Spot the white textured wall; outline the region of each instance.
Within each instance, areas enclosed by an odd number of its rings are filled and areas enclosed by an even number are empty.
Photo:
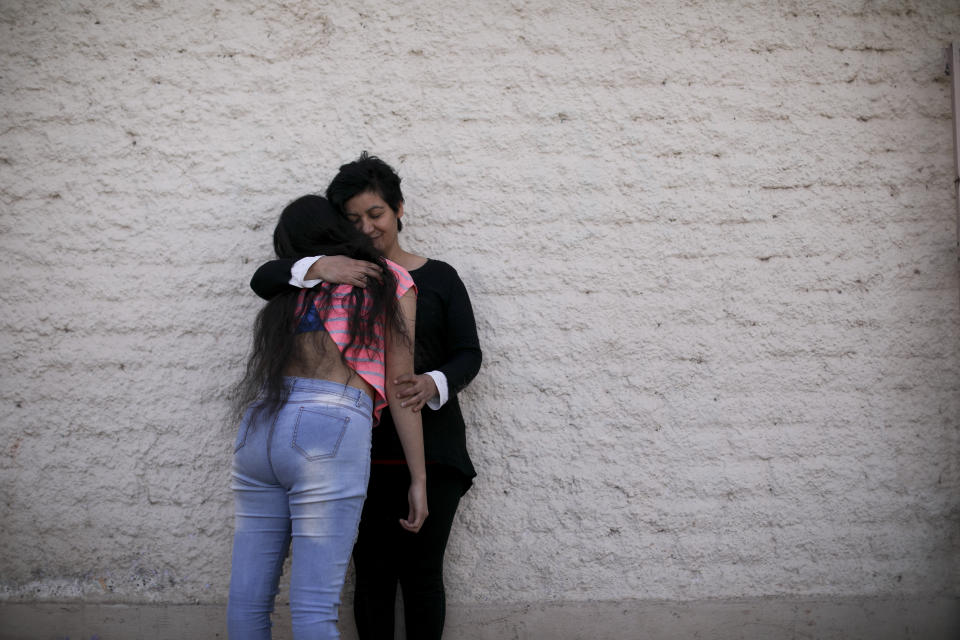
[[[555,1],[415,2],[129,2],[1,0],[0,10],[0,367],[0,599],[81,599],[114,602],[224,602],[233,522],[228,477],[232,426],[223,424],[226,391],[239,375],[258,302],[246,286],[253,267],[270,256],[270,231],[282,206],[296,195],[323,188],[340,164],[368,148],[398,167],[408,196],[404,246],[455,264],[473,296],[485,357],[484,369],[463,397],[479,479],[462,506],[448,553],[450,601],[460,603],[960,593],[960,320],[949,86],[941,49],[960,34],[960,10],[954,1],[710,2]]]

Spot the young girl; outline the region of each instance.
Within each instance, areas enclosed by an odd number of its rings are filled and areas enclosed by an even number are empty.
[[[349,285],[324,284],[313,289],[287,292],[269,300],[256,319],[253,351],[239,389],[239,406],[247,407],[236,438],[233,471],[236,519],[228,612],[228,630],[231,640],[270,639],[270,616],[284,559],[292,544],[290,601],[294,638],[338,638],[337,612],[347,564],[356,537],[369,477],[371,432],[385,406],[389,405],[410,471],[407,517],[398,519],[403,530],[418,532],[427,516],[426,479],[420,414],[400,405],[394,380],[413,373],[413,349],[416,290],[407,271],[383,257],[370,241],[334,210],[324,198],[310,195],[298,199],[285,208],[273,236],[277,257],[294,259],[321,254],[370,261],[380,266],[379,279],[362,288]]]

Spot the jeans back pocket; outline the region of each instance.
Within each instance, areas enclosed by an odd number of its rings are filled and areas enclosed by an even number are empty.
[[[335,457],[351,418],[329,411],[300,407],[292,436],[292,446],[308,460],[314,460]]]

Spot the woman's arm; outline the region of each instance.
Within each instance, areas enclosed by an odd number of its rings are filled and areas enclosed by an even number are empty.
[[[369,278],[375,278],[382,281],[380,265],[339,255],[318,256],[304,274],[303,281],[314,281],[305,285],[307,289],[321,281],[337,284],[346,284],[364,288]],[[298,288],[291,283],[291,269],[296,262],[292,259],[279,259],[266,262],[258,268],[251,280],[250,286],[258,296],[268,300],[283,292]]]
[[[452,356],[438,369],[446,377],[450,394],[456,394],[463,390],[474,378],[479,371],[482,360],[482,354],[477,333],[475,319],[467,290],[458,275],[454,272],[450,285],[447,313],[447,350]]]
[[[407,519],[401,519],[400,523],[403,528],[413,532],[418,532],[427,516],[425,458],[423,446],[422,422],[420,414],[402,406],[396,392],[397,388],[393,381],[405,374],[413,374],[413,347],[415,334],[416,300],[415,290],[410,289],[400,298],[399,302],[406,330],[406,336],[394,335],[394,330],[388,328],[386,339],[385,385],[390,411],[400,440],[411,477],[411,484],[408,492],[409,512]]]
[[[292,259],[280,259],[267,262],[260,266],[254,274],[250,282],[250,286],[259,297],[268,300],[283,292],[297,289],[289,284],[291,273],[291,268],[296,261]]]

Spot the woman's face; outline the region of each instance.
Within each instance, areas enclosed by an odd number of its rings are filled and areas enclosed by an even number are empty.
[[[398,210],[394,211],[376,192],[365,192],[355,196],[347,201],[344,206],[344,212],[348,220],[372,240],[375,247],[388,256],[397,244],[397,222],[403,215],[403,203],[399,205]]]

